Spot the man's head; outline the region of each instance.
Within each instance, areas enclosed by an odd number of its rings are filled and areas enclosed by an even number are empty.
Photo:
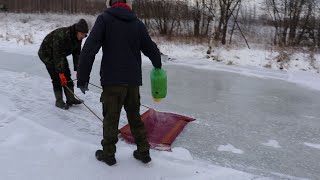
[[[85,38],[86,36],[87,38],[87,32],[88,34],[89,28],[87,23],[84,19],[80,19],[78,23],[75,24],[76,35],[78,40],[81,40]]]
[[[132,7],[132,0],[107,0],[106,3],[106,4],[108,8],[113,6],[114,4],[119,3],[123,3],[127,4],[131,9]]]

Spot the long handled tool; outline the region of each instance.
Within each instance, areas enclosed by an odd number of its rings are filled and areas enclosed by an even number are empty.
[[[81,103],[93,114],[102,122],[104,121],[92,110],[83,102]],[[71,93],[79,100],[81,99],[69,88],[70,87],[65,86],[64,87]]]

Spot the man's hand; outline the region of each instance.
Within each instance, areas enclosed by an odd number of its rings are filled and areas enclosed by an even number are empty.
[[[64,74],[65,73],[60,73],[59,76],[61,83],[62,86],[67,86],[67,80]]]
[[[85,92],[89,90],[88,87],[88,83],[80,83],[78,82],[77,86],[81,91],[84,95],[85,93]]]

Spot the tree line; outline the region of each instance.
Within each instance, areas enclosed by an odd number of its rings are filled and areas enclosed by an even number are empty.
[[[169,37],[189,37],[206,40],[224,45],[234,43],[236,38],[247,42],[247,39],[253,41],[255,36],[256,41],[261,43],[261,38],[273,45],[280,46],[299,46],[320,47],[320,0],[263,0],[258,4],[250,3],[250,0],[147,0],[135,0],[133,6],[140,19],[142,19],[151,33],[158,35]],[[82,13],[95,14],[101,12],[105,6],[105,0],[92,0],[88,1],[76,0],[64,0],[60,1],[50,0],[43,1],[39,0],[0,0],[0,11],[19,12],[34,12],[39,13],[52,12],[75,13]],[[258,32],[266,29],[267,32]]]
[[[272,27],[272,36],[269,37],[274,45],[281,46],[320,46],[320,0],[264,0],[258,4],[247,5],[248,1],[240,0],[196,0],[192,1],[186,0],[139,0],[134,2],[134,8],[139,17],[143,20],[151,32],[166,36],[182,36],[205,37],[222,44],[232,43],[232,39],[235,31],[244,39],[251,34],[250,27],[256,26],[267,27]]]

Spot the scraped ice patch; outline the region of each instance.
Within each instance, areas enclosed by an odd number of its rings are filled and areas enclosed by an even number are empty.
[[[260,143],[263,145],[276,148],[281,148],[281,146],[280,146],[278,141],[274,140],[270,140],[266,143]]]
[[[320,119],[320,117],[310,116],[305,116],[307,115],[303,116],[304,117],[310,119]]]
[[[182,148],[173,148],[171,153],[167,152],[151,151],[152,162],[146,166],[134,159],[132,153],[136,148],[121,141],[117,145],[117,152],[116,157],[119,164],[114,167],[110,167],[103,163],[96,160],[94,156],[95,151],[101,147],[100,142],[101,136],[91,135],[78,130],[78,128],[84,128],[91,132],[97,132],[101,131],[101,123],[97,121],[92,120],[92,114],[87,114],[84,108],[80,106],[73,108],[66,112],[55,108],[54,105],[48,105],[47,101],[53,100],[50,82],[45,83],[44,79],[36,76],[28,77],[24,74],[0,70],[0,99],[0,126],[2,121],[4,125],[0,130],[0,169],[1,179],[10,180],[30,179],[35,180],[40,180],[44,179],[49,180],[68,180],[73,179],[82,180],[93,179],[97,180],[108,179],[134,179],[175,180],[179,179],[190,180],[196,179],[201,180],[214,179],[225,180],[236,179],[238,180],[265,179],[265,178],[228,168],[221,167],[205,162],[193,159],[189,151]],[[101,109],[101,105],[96,102],[100,94],[89,92],[87,96],[86,102],[95,112]],[[14,105],[13,108],[6,108],[10,104]],[[34,100],[38,98],[43,98],[43,100]],[[39,90],[40,85],[43,89]]]
[[[233,145],[229,144],[227,145],[223,145],[219,146],[218,151],[220,151],[231,152],[237,154],[243,154],[244,152],[240,149],[235,148]]]
[[[15,135],[11,135],[5,138],[6,139],[1,141],[3,142],[0,144],[2,146],[10,147],[14,147],[20,144],[24,144],[23,143],[26,137],[22,134],[13,134]]]
[[[320,149],[320,144],[306,143],[303,144],[305,145],[313,148]]]
[[[292,82],[298,84],[303,85],[310,88],[318,90],[320,90],[320,76],[318,75],[313,75],[308,72],[304,72],[298,71],[300,72],[289,73],[288,80],[290,82]]]
[[[172,158],[179,160],[193,160],[193,158],[191,154],[187,149],[178,147],[174,147],[176,148],[172,148],[172,152],[165,151],[159,152],[157,153],[159,153],[166,157],[171,159]]]
[[[9,110],[13,107],[13,104],[10,100],[8,96],[2,95],[0,93],[0,98],[2,103],[0,105],[1,113],[3,113]]]

